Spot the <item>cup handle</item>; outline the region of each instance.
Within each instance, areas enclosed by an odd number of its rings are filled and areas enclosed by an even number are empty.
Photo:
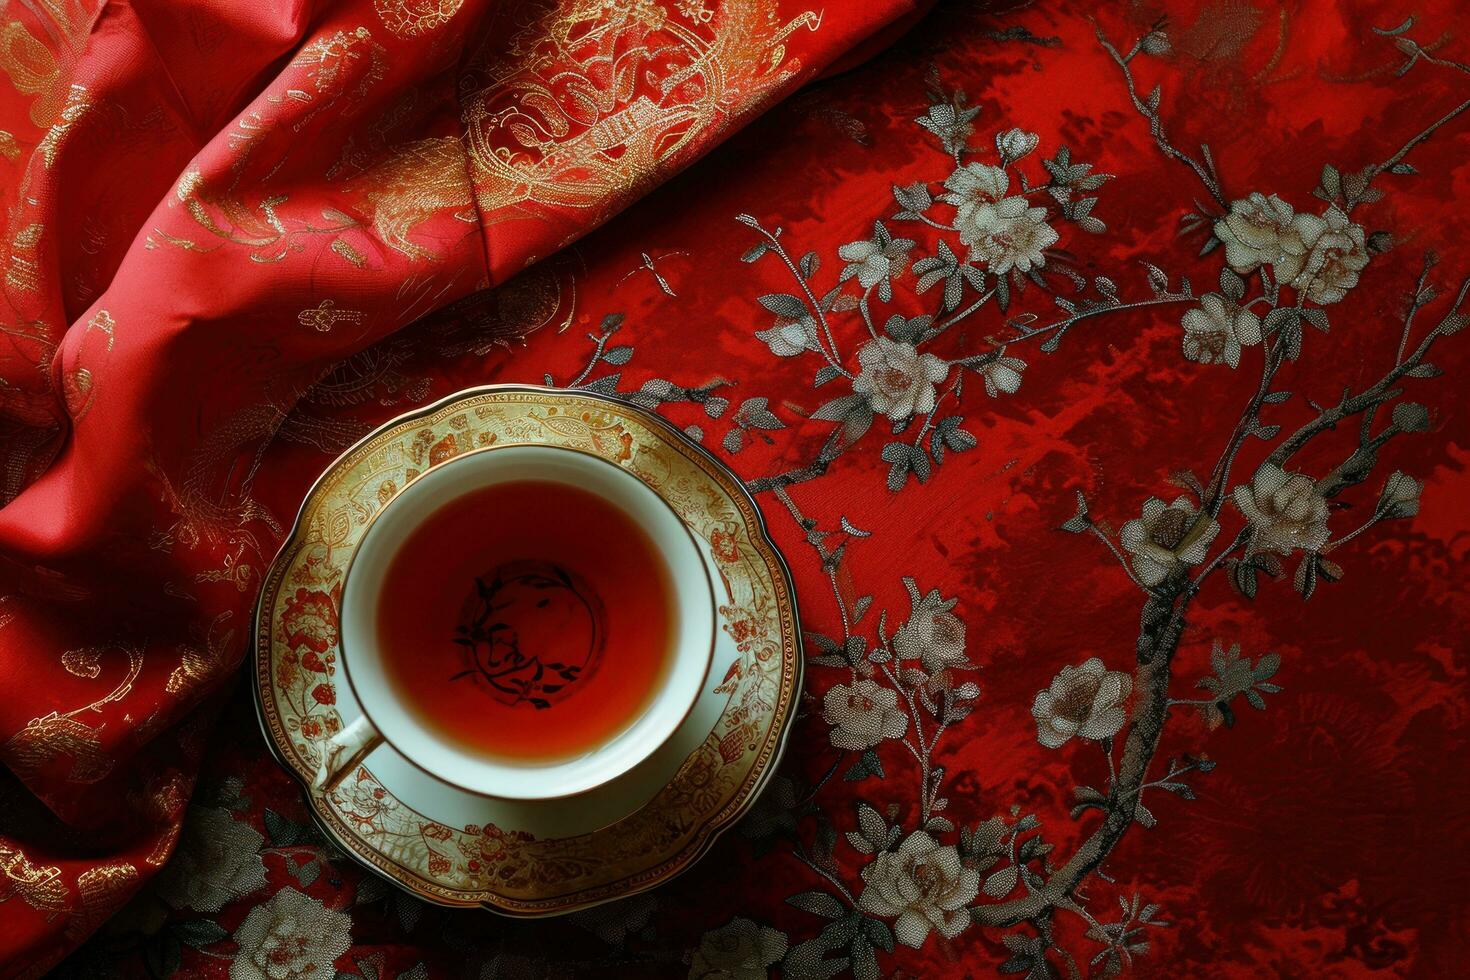
[[[324,794],[331,793],[383,740],[382,736],[365,716],[361,716],[323,743],[320,763],[312,783],[313,788]]]

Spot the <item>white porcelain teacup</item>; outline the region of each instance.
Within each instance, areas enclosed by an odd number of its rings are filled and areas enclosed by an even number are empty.
[[[479,795],[514,800],[548,800],[582,793],[612,781],[645,760],[672,736],[691,710],[710,672],[716,627],[713,591],[707,568],[688,528],[663,499],[633,474],[600,457],[571,449],[543,446],[506,446],[475,450],[430,468],[390,499],[365,530],[348,567],[340,609],[341,667],[363,714],[325,743],[314,785],[331,790],[384,741],[414,765],[442,781]],[[622,512],[648,536],[664,564],[671,587],[674,624],[671,661],[642,713],[621,730],[582,755],[545,763],[519,762],[476,752],[435,732],[414,714],[389,681],[376,635],[379,604],[394,602],[383,586],[393,556],[415,529],[431,515],[460,496],[497,483],[523,480],[559,482],[593,493]]]

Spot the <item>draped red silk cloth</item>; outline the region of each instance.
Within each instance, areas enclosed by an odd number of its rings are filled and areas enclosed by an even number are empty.
[[[80,3],[62,0],[7,7],[3,53],[9,77],[0,111],[6,220],[3,380],[4,507],[0,511],[0,685],[0,756],[57,821],[34,837],[7,826],[6,861],[60,869],[31,903],[5,904],[3,954],[11,962],[43,963],[89,933],[167,857],[209,727],[199,708],[241,661],[248,608],[289,514],[268,512],[255,497],[261,445],[275,437],[340,448],[353,432],[325,419],[290,436],[287,411],[330,366],[426,314],[500,282],[593,229],[910,9],[904,1],[842,6],[829,12],[768,0],[674,6],[465,2]],[[102,865],[135,870],[93,880],[93,891],[78,890],[78,878]]]
[[[0,975],[39,975],[76,947],[74,975],[307,977],[491,976],[1062,976],[1448,976],[1459,968],[1468,936],[1466,746],[1467,340],[1452,318],[1463,305],[1470,56],[1453,3],[1120,4],[942,5],[886,51],[914,4],[685,0],[620,4],[383,0],[315,5],[31,1],[0,14],[0,197],[5,207],[0,422]],[[812,663],[788,761],[758,811],[677,883],[610,909],[538,925],[428,907],[392,892],[313,834],[296,785],[267,755],[238,675],[260,578],[311,479],[371,425],[461,388],[490,381],[578,382],[653,400],[749,481],[794,571]],[[1162,694],[1141,637],[1155,571],[1212,575],[1189,606]],[[1391,403],[1315,434],[1275,483],[1262,466],[1284,439],[1401,365],[1434,330],[1433,350],[1395,377]],[[1263,354],[1301,334],[1255,424],[1237,425],[1262,378]],[[1243,432],[1214,531],[1195,515],[1218,458]],[[1152,704],[1167,721],[1138,782],[1127,771]],[[1034,897],[1081,865],[1109,820],[1128,828],[1055,897]],[[1259,568],[1209,562],[1238,533],[1264,556]],[[908,680],[842,654],[852,644],[909,663]],[[937,730],[917,690],[970,705]],[[816,299],[841,286],[808,341],[805,281]],[[617,313],[616,355],[599,362],[593,341]]]

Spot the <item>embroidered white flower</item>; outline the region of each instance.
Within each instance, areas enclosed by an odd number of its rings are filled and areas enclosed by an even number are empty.
[[[1056,242],[1059,236],[1046,222],[1047,210],[1042,207],[1031,207],[1024,197],[1010,197],[995,203],[985,203],[957,213],[955,223],[961,241],[970,247],[971,261],[983,261],[994,275],[1002,275],[1014,268],[1023,272],[1045,265],[1044,250]]]
[[[1238,365],[1243,347],[1253,346],[1262,342],[1261,319],[1252,312],[1215,293],[1201,296],[1201,306],[1184,312],[1181,323],[1184,331],[1183,350],[1186,359],[1204,364],[1223,363],[1234,369]]]
[[[887,281],[890,275],[901,270],[907,264],[908,253],[915,244],[911,239],[893,239],[881,222],[875,222],[873,238],[844,244],[838,250],[839,256],[847,263],[840,277],[842,282],[856,275],[861,286],[866,289]]]
[[[866,398],[873,410],[896,420],[903,420],[915,414],[932,411],[936,403],[935,385],[944,381],[949,373],[950,365],[933,354],[919,353],[913,345],[885,337],[879,337],[864,344],[858,351],[860,373],[853,381],[853,390]]]
[[[872,748],[884,739],[902,737],[907,730],[908,717],[897,705],[897,692],[868,679],[857,679],[852,685],[838,684],[827,690],[823,700],[823,719],[830,727],[829,736],[834,746],[841,749],[859,751]]]
[[[772,354],[778,357],[794,357],[806,351],[819,349],[815,324],[810,318],[804,317],[798,320],[779,321],[770,328],[756,331],[757,338],[766,343]]]
[[[1156,498],[1150,498],[1143,504],[1141,517],[1126,522],[1119,533],[1122,548],[1132,555],[1132,567],[1140,581],[1149,586],[1159,585],[1175,567],[1194,566],[1203,561],[1211,544],[1220,531],[1220,524],[1212,518],[1201,519],[1189,497],[1181,495],[1168,505]]]
[[[1423,488],[1421,483],[1402,471],[1394,471],[1387,480],[1379,502],[1379,507],[1386,516],[1393,518],[1407,518],[1415,516],[1419,512],[1420,500]]]
[[[1291,223],[1307,250],[1277,270],[1278,279],[1306,292],[1308,299],[1322,306],[1338,302],[1358,283],[1360,273],[1370,261],[1364,228],[1350,221],[1346,213],[1333,204],[1321,217],[1308,214],[1297,214]]]
[[[909,618],[896,632],[893,639],[895,653],[902,659],[919,660],[926,671],[933,673],[949,668],[967,667],[965,653],[966,641],[964,623],[950,611],[957,605],[957,598],[943,599],[938,590],[932,590],[921,598],[915,587],[911,592],[911,613]]]
[[[225,904],[266,885],[266,870],[259,851],[264,842],[263,836],[248,824],[237,820],[227,810],[213,807],[193,807],[188,811],[175,852],[157,879],[158,894],[172,907],[203,912],[218,912]]]
[[[970,924],[970,916],[965,907],[979,894],[980,874],[975,868],[965,866],[955,846],[942,846],[923,830],[916,830],[905,839],[896,851],[879,853],[861,872],[865,887],[859,899],[859,907],[874,915],[897,918],[893,932],[900,943],[919,949],[933,929],[948,938],[954,938]]]
[[[997,150],[1006,161],[1014,162],[1024,157],[1036,149],[1039,144],[1039,138],[1037,134],[1025,131],[1018,128],[1013,128],[995,135],[995,143]]]
[[[269,901],[254,908],[236,930],[233,937],[239,948],[230,970],[231,980],[331,980],[337,974],[332,963],[351,946],[351,918],[348,914],[329,910],[320,902],[289,886],[272,896]]]
[[[760,925],[748,919],[737,917],[718,929],[704,933],[698,948],[691,957],[690,980],[768,980],[769,968],[781,960],[789,944],[786,935],[775,929]]]
[[[1005,198],[1009,187],[1009,177],[1003,169],[979,163],[970,163],[955,169],[943,184],[947,192],[939,195],[940,200],[955,206],[960,218],[966,218],[979,208],[996,203]]]
[[[1298,263],[1307,250],[1299,232],[1293,225],[1294,212],[1291,206],[1278,196],[1253,192],[1246,198],[1232,202],[1230,212],[1214,224],[1214,233],[1225,245],[1227,262],[1237,273],[1248,274],[1263,265],[1271,265],[1278,281],[1289,281],[1300,269]]]
[[[1013,394],[1018,391],[1022,381],[1022,373],[1026,368],[1026,362],[1018,358],[999,356],[985,364],[980,369],[988,396],[997,398],[1001,394]]]
[[[1273,551],[1287,556],[1295,550],[1318,551],[1329,539],[1327,501],[1311,478],[1302,474],[1287,473],[1278,466],[1268,463],[1261,466],[1254,475],[1251,486],[1237,486],[1233,492],[1234,501],[1251,525],[1251,551]]]
[[[1106,670],[1101,660],[1093,657],[1076,667],[1066,666],[1055,677],[1048,690],[1039,692],[1033,702],[1032,713],[1038,728],[1038,741],[1047,748],[1059,748],[1075,736],[1095,740],[1112,737],[1120,731],[1126,719],[1124,704],[1132,692],[1132,676],[1126,673]]]

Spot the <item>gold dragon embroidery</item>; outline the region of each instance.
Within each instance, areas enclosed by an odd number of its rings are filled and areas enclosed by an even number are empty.
[[[596,224],[625,206],[659,175],[684,163],[698,140],[729,124],[734,114],[753,111],[795,74],[801,63],[787,56],[784,40],[797,29],[817,30],[821,17],[810,10],[782,24],[771,0],[733,0],[714,11],[690,6],[685,20],[656,3],[614,5],[578,0],[547,10],[525,3],[508,17],[527,23],[507,40],[491,40],[465,78],[464,136],[423,139],[400,144],[348,185],[362,192],[374,231],[384,243],[412,259],[433,258],[433,252],[408,238],[410,230],[431,216],[448,212],[489,225],[517,218],[575,210],[592,212],[580,220]]]

